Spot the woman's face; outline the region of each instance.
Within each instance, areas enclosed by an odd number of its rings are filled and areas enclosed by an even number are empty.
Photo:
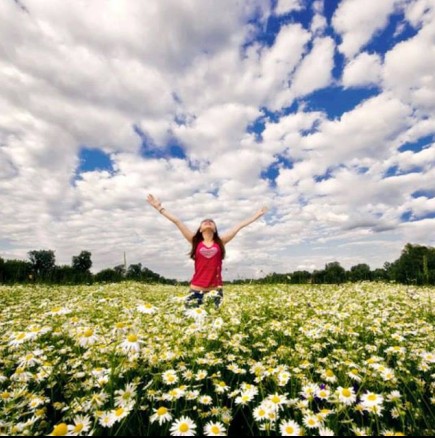
[[[213,231],[214,233],[216,230],[216,225],[212,219],[206,219],[202,221],[200,227],[200,232],[202,232],[208,229]]]

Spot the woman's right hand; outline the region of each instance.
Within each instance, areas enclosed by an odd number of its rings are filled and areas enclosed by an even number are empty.
[[[155,209],[159,210],[161,207],[161,203],[157,197],[155,197],[151,194],[149,194],[147,198],[148,203],[154,207]]]

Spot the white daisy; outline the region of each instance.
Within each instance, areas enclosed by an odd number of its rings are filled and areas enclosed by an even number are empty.
[[[160,426],[161,425],[172,420],[172,416],[169,410],[165,407],[162,406],[157,409],[152,410],[154,413],[150,418],[151,423],[158,421]]]
[[[196,425],[195,424],[189,417],[183,416],[182,417],[174,422],[170,429],[171,435],[172,436],[195,436],[196,429]]]
[[[208,422],[204,428],[204,432],[205,436],[226,436],[227,434],[225,427],[222,423],[218,422]]]
[[[301,434],[301,430],[300,426],[294,421],[292,420],[289,420],[281,422],[280,426],[280,430],[281,436],[300,436]]]

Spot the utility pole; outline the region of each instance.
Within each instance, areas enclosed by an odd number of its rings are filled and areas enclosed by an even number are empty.
[[[425,282],[425,284],[429,284],[429,278],[428,263],[427,254],[426,254],[424,255],[423,256],[423,270]]]

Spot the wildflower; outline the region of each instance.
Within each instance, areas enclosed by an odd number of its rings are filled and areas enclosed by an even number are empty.
[[[138,306],[137,307],[137,311],[144,314],[152,314],[156,313],[157,309],[156,307],[149,303],[145,303]]]
[[[382,405],[383,401],[384,400],[382,396],[378,394],[370,392],[367,392],[367,393],[361,396],[361,403],[364,407],[365,408],[374,406],[378,406]]]
[[[319,436],[335,436],[334,432],[330,429],[326,427],[320,427],[319,430]]]
[[[119,389],[115,391],[115,402],[117,406],[126,406],[130,404],[136,396],[136,387],[134,384],[128,383],[125,388],[126,389]]]
[[[352,387],[348,387],[344,388],[340,386],[339,388],[338,386],[336,393],[340,402],[348,406],[348,405],[352,405],[356,400],[356,395],[354,390]]]
[[[360,375],[359,374],[359,370],[355,368],[352,368],[347,374],[351,379],[357,381],[357,382],[361,382],[362,379]]]
[[[314,428],[318,428],[321,424],[320,420],[319,419],[316,415],[312,414],[305,414],[303,418],[303,422],[305,426],[311,429]]]
[[[330,396],[330,390],[326,388],[320,388],[316,391],[315,396],[316,397],[323,400],[328,400]]]
[[[276,409],[280,409],[283,405],[287,403],[288,400],[287,399],[285,395],[280,395],[276,393],[275,394],[269,395],[267,398],[267,399],[275,408]]]
[[[73,436],[77,436],[81,434],[87,434],[91,428],[92,424],[92,422],[89,416],[85,416],[79,415],[74,418],[73,421],[74,424],[68,426],[68,435]]]
[[[331,369],[327,369],[322,373],[321,377],[325,380],[330,383],[335,383],[337,380],[337,378],[334,373]]]
[[[11,339],[8,344],[9,346],[16,347],[22,344],[28,340],[29,340],[29,336],[24,332],[18,332],[11,336]]]
[[[87,329],[82,329],[79,333],[79,335],[78,342],[81,347],[85,347],[93,345],[98,341],[98,336],[93,332],[95,331],[91,328],[85,328]]]
[[[310,383],[303,386],[301,391],[300,392],[300,393],[304,398],[308,400],[312,400],[314,397],[314,396],[319,389],[319,387],[318,385],[313,383]]]
[[[197,320],[201,320],[205,318],[208,314],[206,310],[202,308],[192,308],[194,309],[189,309],[186,311],[186,315],[193,318]]]
[[[176,420],[170,428],[171,436],[195,436],[196,429],[196,425],[195,424],[189,417],[183,416],[178,420]]]
[[[401,397],[401,393],[399,391],[395,390],[394,390],[387,396],[387,400],[391,402],[395,402],[400,401]]]
[[[157,409],[154,409],[154,413],[150,418],[151,423],[158,421],[160,426],[161,425],[172,420],[172,416],[169,410],[165,407],[162,406]]]
[[[136,334],[132,333],[126,337],[126,338],[120,345],[121,349],[126,353],[133,351],[134,352],[138,352],[140,349],[140,344],[141,342]]]
[[[281,422],[280,427],[280,432],[281,436],[300,436],[301,434],[301,430],[300,426],[294,421],[292,420],[289,420]]]
[[[113,423],[115,423],[119,421],[128,416],[132,408],[132,405],[128,405],[130,406],[122,407],[118,407],[111,412],[112,417],[114,421]]]
[[[247,392],[242,392],[240,396],[236,397],[235,402],[236,405],[246,405],[251,401],[253,400],[254,396],[252,393],[253,392],[245,391]]]
[[[66,423],[61,423],[57,425],[56,425],[50,435],[51,436],[66,436],[68,432],[68,427]]]
[[[178,377],[175,370],[167,370],[169,371],[165,371],[162,375],[163,382],[168,385],[170,385],[174,384],[178,382]]]
[[[218,422],[208,422],[204,428],[204,432],[205,436],[225,436],[227,435],[225,427],[222,423]]]
[[[253,412],[254,420],[258,422],[260,422],[268,419],[268,408],[263,404],[261,404],[261,405],[255,408]]]
[[[221,394],[227,392],[230,388],[228,387],[224,381],[217,381],[219,382],[215,382],[215,392]]]
[[[205,405],[211,405],[213,401],[212,397],[208,396],[209,395],[206,395],[199,397],[198,400],[199,403]]]
[[[99,417],[99,424],[103,427],[108,428],[112,427],[115,422],[115,419],[111,412],[102,412]]]
[[[206,370],[199,370],[195,376],[195,379],[198,381],[205,379],[207,377],[208,373]]]

